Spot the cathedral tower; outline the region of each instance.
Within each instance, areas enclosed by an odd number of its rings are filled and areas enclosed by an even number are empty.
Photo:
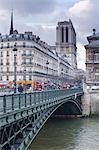
[[[77,50],[76,45],[76,35],[75,30],[72,23],[70,19],[69,20],[69,21],[58,22],[58,24],[56,28],[56,50],[58,54],[62,57],[67,57],[68,62],[74,67],[72,68],[77,68],[77,52],[76,48]]]

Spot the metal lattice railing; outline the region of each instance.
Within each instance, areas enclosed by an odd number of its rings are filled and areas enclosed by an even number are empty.
[[[0,114],[3,114],[1,115],[8,113],[18,110],[20,110],[20,109],[32,106],[36,104],[38,104],[49,101],[54,101],[54,99],[56,99],[65,98],[65,97],[70,95],[73,94],[83,92],[83,90],[81,89],[68,89],[64,90],[56,90],[40,91],[36,91],[32,93],[28,93],[16,94],[8,95],[0,96]]]

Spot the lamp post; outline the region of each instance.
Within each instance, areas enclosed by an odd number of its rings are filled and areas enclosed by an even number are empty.
[[[49,64],[48,59],[46,63],[47,67],[47,77],[48,75],[48,66]]]
[[[14,93],[16,93],[16,70],[17,72],[16,67],[16,61],[17,51],[16,44],[15,44],[13,49],[14,55]]]
[[[47,59],[46,63],[47,67],[46,65],[47,71],[47,77],[46,75],[47,78],[46,79],[48,84],[48,79],[47,81],[48,75],[48,67],[49,63]]]
[[[94,64],[95,54],[95,50],[93,50],[93,86],[95,83],[95,71]]]
[[[26,66],[24,69],[24,78],[25,84],[24,89],[26,94]]]

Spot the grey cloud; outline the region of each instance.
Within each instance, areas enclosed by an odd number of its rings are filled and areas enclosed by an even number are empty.
[[[96,28],[97,32],[99,32],[99,25],[98,21],[99,7],[99,1],[95,0],[89,0],[89,1],[91,8],[90,7],[89,11],[85,12],[87,11],[82,11],[82,12],[75,15],[71,14],[73,15],[69,14],[69,16],[70,16],[72,20],[74,25],[77,32],[78,43],[79,42],[83,44],[84,44],[88,41],[86,41],[86,36],[93,34],[92,33],[92,29],[95,28]]]
[[[44,14],[49,13],[53,11],[54,11],[56,4],[56,0],[0,0],[0,7],[5,9],[9,9],[8,10],[12,8],[18,12],[18,13],[27,15],[30,14],[37,14],[42,13]]]
[[[55,39],[56,37],[55,38],[56,34],[55,35],[56,28],[43,28],[43,26],[41,25],[35,25],[37,26],[33,25],[34,26],[30,25],[30,26],[25,24],[21,24],[21,25],[16,24],[19,30],[19,32],[25,33],[23,32],[26,31],[32,31],[34,35],[38,36],[42,39],[41,40],[46,42],[50,45],[55,45]],[[24,25],[24,29],[23,27]]]

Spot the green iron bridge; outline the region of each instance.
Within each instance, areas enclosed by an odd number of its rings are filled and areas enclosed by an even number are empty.
[[[0,150],[27,150],[29,146],[36,136],[49,117],[53,115],[72,115],[70,114],[78,115],[82,115],[81,95],[82,96],[83,94],[83,90],[79,88],[79,89],[56,90],[42,91],[36,91],[32,93],[29,93],[17,94],[0,96]]]

